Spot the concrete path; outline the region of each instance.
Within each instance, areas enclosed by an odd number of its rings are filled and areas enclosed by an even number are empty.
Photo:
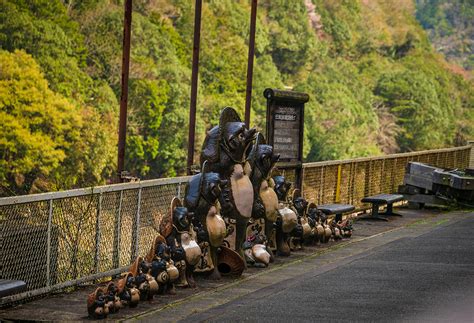
[[[303,251],[294,253],[288,258],[279,258],[268,270],[250,269],[238,280],[224,279],[218,282],[198,278],[199,289],[179,290],[175,296],[162,295],[149,303],[141,303],[137,309],[126,309],[108,317],[113,320],[135,320],[169,322],[179,321],[192,322],[209,321],[222,322],[249,321],[253,322],[334,321],[435,321],[474,322],[474,212],[443,212],[436,210],[417,211],[402,209],[403,218],[394,217],[388,222],[373,222],[359,221],[355,223],[355,235],[350,239],[325,245],[307,248]],[[69,320],[86,320],[85,297],[93,285],[71,294],[56,295],[9,309],[0,310],[0,319]]]
[[[458,213],[454,212],[421,219],[406,226],[394,229],[384,233],[354,239],[323,254],[316,254],[280,267],[246,281],[223,287],[208,295],[203,295],[179,305],[162,309],[140,317],[145,320],[198,322],[202,321],[221,322],[235,322],[248,321],[252,322],[335,321],[435,321],[474,322],[474,213]]]

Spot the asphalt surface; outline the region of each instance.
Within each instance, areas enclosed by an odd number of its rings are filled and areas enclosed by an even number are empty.
[[[249,297],[242,297],[203,312],[187,317],[184,321],[236,322],[247,321],[255,322],[376,321],[474,322],[474,213],[467,217],[450,223],[442,219],[434,223],[431,229],[414,236],[403,236],[389,243],[331,265],[327,271],[311,271],[281,284],[272,285],[257,291]]]

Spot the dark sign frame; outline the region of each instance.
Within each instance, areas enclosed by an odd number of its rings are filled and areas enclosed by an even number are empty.
[[[278,168],[289,168],[296,169],[297,187],[301,189],[301,171],[303,159],[304,111],[304,105],[309,99],[308,93],[267,88],[264,92],[264,96],[267,100],[266,133],[267,143],[274,147],[274,152],[279,155],[278,145],[282,143],[294,144],[297,139],[298,148],[294,149],[286,150],[281,151],[280,161],[276,164]],[[286,134],[278,134],[283,131]],[[275,139],[280,142],[275,143]]]

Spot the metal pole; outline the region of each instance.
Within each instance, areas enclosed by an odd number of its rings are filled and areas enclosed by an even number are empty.
[[[471,147],[468,154],[468,164],[469,168],[474,168],[474,140],[468,140],[467,142]]]
[[[116,217],[114,238],[113,259],[113,264],[114,268],[118,268],[119,267],[120,259],[120,255],[121,233],[121,213],[123,197],[123,189],[122,191],[121,189],[120,194],[118,210]]]
[[[257,0],[252,0],[251,13],[250,29],[249,42],[248,61],[247,74],[246,97],[245,108],[245,123],[247,127],[249,127],[250,121],[250,110],[251,104],[252,86],[253,72],[254,54],[255,42],[256,22],[257,4]]]
[[[50,199],[49,202],[48,225],[47,223],[47,252],[46,259],[47,263],[46,268],[47,272],[46,273],[46,285],[48,288],[51,284],[51,234],[52,226],[53,206],[53,199]]]
[[[122,63],[121,86],[120,116],[119,127],[118,156],[118,162],[117,166],[119,181],[120,183],[122,180],[121,175],[124,169],[125,146],[126,138],[127,109],[128,93],[129,64],[130,62],[130,45],[131,31],[132,9],[132,0],[126,0],[125,3],[123,41]]]
[[[195,5],[194,37],[192,69],[191,92],[189,119],[188,146],[187,167],[187,174],[191,176],[191,167],[193,163],[194,159],[195,130],[196,116],[197,91],[198,81],[199,59],[200,34],[201,24],[201,20],[202,0],[196,0]]]
[[[137,208],[135,220],[133,228],[132,236],[131,255],[131,263],[134,263],[133,262],[138,255],[139,249],[139,242],[140,220],[140,209],[142,192],[142,188],[140,187],[138,191],[137,204]]]
[[[102,205],[102,193],[100,193],[98,199],[98,203],[96,215],[96,229],[95,244],[95,248],[94,263],[95,273],[99,273],[99,266],[100,250],[101,234],[100,225],[100,221]]]

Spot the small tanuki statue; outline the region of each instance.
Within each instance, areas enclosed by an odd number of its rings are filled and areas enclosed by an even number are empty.
[[[287,199],[291,183],[285,181],[285,176],[273,176],[274,188],[276,194],[277,194],[279,202],[279,208],[278,212],[279,214],[276,223],[276,235],[275,233],[277,254],[281,256],[290,256],[290,247],[288,243],[289,242],[290,234],[297,226],[297,216],[295,212],[291,209]]]
[[[308,202],[304,198],[300,196],[300,193],[298,189],[293,190],[293,197],[292,201],[293,207],[297,214],[298,220],[298,225],[295,229],[291,234],[290,245],[291,249],[298,250],[302,249],[303,242],[308,243],[314,238],[315,233],[314,226],[315,222],[308,218],[307,213]],[[301,230],[296,230],[298,227]]]
[[[117,285],[117,292],[123,306],[128,306],[132,308],[137,306],[139,302],[140,298],[140,292],[135,282],[134,276],[131,272],[127,272],[119,281]]]
[[[146,262],[142,257],[137,257],[134,263],[130,266],[129,271],[133,276],[134,282],[140,293],[140,300],[143,301],[152,299],[154,295],[158,293],[159,289],[158,283],[155,279],[150,273],[150,263]]]
[[[99,287],[92,293],[88,295],[87,304],[88,313],[90,318],[97,319],[102,319],[106,318],[109,313],[109,305],[106,299],[106,293],[103,289]]]
[[[113,282],[109,282],[105,288],[104,291],[106,296],[106,300],[109,310],[110,313],[117,313],[123,306],[121,301],[118,295],[118,289],[117,285]]]
[[[175,285],[179,287],[196,287],[193,275],[194,267],[198,264],[201,259],[201,249],[196,241],[196,234],[192,224],[193,214],[189,212],[187,208],[182,206],[180,199],[176,197],[171,202],[170,212],[169,216],[163,218],[160,227],[160,234],[165,237],[167,243],[170,248],[172,259],[179,271],[179,279]]]
[[[174,282],[179,278],[179,271],[174,264],[172,259],[171,248],[166,244],[166,239],[159,233],[153,242],[149,252],[148,253],[146,259],[149,265],[149,274],[158,282],[160,294],[164,293],[175,294]]]
[[[254,194],[253,187],[248,175],[244,171],[246,159],[246,151],[254,139],[256,130],[252,129],[248,130],[234,109],[230,107],[226,107],[222,111],[220,116],[219,125],[214,127],[207,133],[202,149],[200,160],[202,165],[207,162],[209,171],[217,173],[221,180],[226,180],[230,185],[223,186],[220,200],[221,204],[221,213],[223,217],[236,220],[236,229],[235,248],[238,253],[243,257],[242,245],[245,239],[247,224],[252,214]]]
[[[353,229],[352,224],[352,220],[348,217],[345,219],[341,220],[337,223],[335,219],[331,222],[331,225],[333,233],[338,229],[342,238],[350,238],[352,234]]]
[[[266,236],[261,233],[258,223],[251,226],[252,231],[247,237],[243,245],[246,263],[255,267],[261,267],[259,268],[267,267],[273,259],[272,253],[267,245],[267,240]]]
[[[193,176],[186,187],[185,192],[184,204],[188,211],[193,213],[193,223],[194,227],[197,231],[197,238],[199,245],[204,247],[208,246],[210,256],[206,260],[208,269],[212,270],[211,277],[216,279],[220,277],[217,267],[217,253],[223,242],[227,234],[226,225],[220,214],[220,204],[218,199],[222,197],[221,190],[221,186],[226,185],[215,172],[205,172],[206,167],[205,163],[201,173]]]
[[[330,227],[327,223],[327,216],[317,208],[316,204],[310,203],[308,207],[307,215],[308,213],[308,218],[315,222],[315,230],[316,238],[319,242],[323,243],[327,243],[330,239],[332,235],[332,231]]]

